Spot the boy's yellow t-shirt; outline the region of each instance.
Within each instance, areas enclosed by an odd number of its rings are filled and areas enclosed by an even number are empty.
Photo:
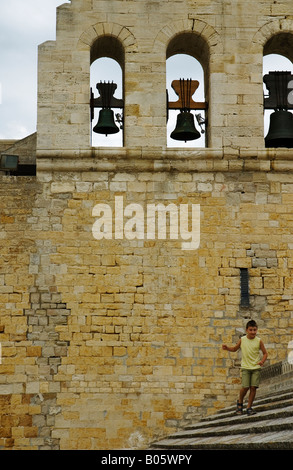
[[[260,360],[260,338],[256,337],[253,339],[249,339],[245,336],[241,338],[241,348],[242,354],[241,369],[257,369],[261,367],[258,363]]]

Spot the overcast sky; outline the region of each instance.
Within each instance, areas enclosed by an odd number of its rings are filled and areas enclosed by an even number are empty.
[[[0,0],[0,79],[1,93],[0,116],[0,139],[17,139],[25,137],[36,131],[37,97],[37,63],[38,45],[48,40],[54,40],[56,36],[56,7],[64,3],[71,3],[66,0]]]
[[[64,3],[71,3],[67,0],[0,0],[0,139],[21,139],[36,131],[37,109],[37,71],[38,45],[48,40],[56,40],[56,7]],[[174,78],[192,78],[201,81],[199,68],[191,68],[192,64],[187,61],[174,65],[172,57],[167,64],[167,72],[168,86]],[[94,83],[101,80],[113,80],[113,71],[109,76],[101,74],[101,69],[97,69],[92,75],[92,86],[97,96]],[[292,70],[292,64],[278,65],[274,59],[273,64],[266,65],[264,73],[270,70]],[[199,101],[203,99],[199,88],[194,99]],[[173,130],[174,126],[173,120],[169,125],[169,133]],[[198,146],[199,141],[192,141],[189,145]],[[93,141],[93,145],[99,145],[98,141]],[[174,76],[168,70],[175,70]],[[173,141],[173,145],[178,146],[178,142]],[[176,74],[180,69],[180,77]],[[175,100],[171,93],[170,99]],[[105,140],[106,144],[109,145],[109,140]],[[107,69],[103,65],[103,72]],[[98,116],[96,112],[95,122]]]

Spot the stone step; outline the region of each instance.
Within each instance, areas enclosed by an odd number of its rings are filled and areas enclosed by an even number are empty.
[[[259,397],[255,402],[253,407],[257,414],[249,416],[245,413],[242,415],[235,415],[236,405],[230,406],[220,411],[215,415],[207,417],[196,423],[188,425],[183,429],[153,444],[151,448],[158,449],[209,449],[213,450],[230,449],[293,449],[293,392],[291,388],[281,392]]]
[[[253,429],[253,433],[264,432],[274,430],[293,429],[293,405],[285,411],[272,412],[264,418],[262,414],[260,415],[246,416],[237,422],[230,419],[225,422],[219,423],[215,426],[215,423],[211,423],[209,427],[199,427],[195,429],[194,428],[180,431],[170,436],[170,439],[193,437],[209,437],[215,435],[227,435],[241,433],[249,433]]]
[[[254,410],[258,413],[249,417],[245,412],[243,415],[235,415],[235,406],[233,414],[231,413],[227,416],[221,416],[217,415],[211,420],[201,421],[192,425],[186,426],[183,431],[189,431],[200,429],[205,429],[211,427],[214,429],[219,426],[229,425],[233,424],[234,425],[244,423],[248,420],[250,421],[250,424],[259,421],[269,420],[274,417],[278,417],[280,414],[285,417],[287,416],[291,416],[293,411],[293,399],[284,403],[284,407],[281,406],[277,407],[272,406],[268,408],[260,410],[258,407],[254,407]],[[182,432],[182,431],[178,431],[178,433]]]
[[[234,435],[205,437],[194,439],[195,438],[167,439],[160,441],[152,446],[152,449],[161,449],[170,450],[175,449],[214,450],[293,450],[293,430],[285,430],[283,431],[279,431],[263,433],[248,433]]]
[[[291,392],[276,396],[275,398],[271,397],[268,397],[260,400],[256,400],[254,404],[253,409],[258,412],[273,409],[283,408],[289,406],[293,403],[293,391]],[[236,404],[224,409],[220,410],[217,414],[209,416],[204,418],[199,422],[192,424],[186,426],[185,429],[191,428],[195,426],[203,426],[204,423],[217,422],[223,419],[229,419],[232,417],[235,419],[239,418],[240,419],[244,416],[246,416],[245,412],[246,412],[245,404],[244,402],[243,412],[243,416],[235,415]]]

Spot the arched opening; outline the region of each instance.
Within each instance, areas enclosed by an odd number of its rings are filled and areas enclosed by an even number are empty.
[[[207,123],[208,117],[207,113],[208,91],[208,62],[209,54],[208,47],[203,38],[193,33],[182,33],[171,40],[167,50],[166,73],[167,81],[166,85],[167,91],[167,103],[169,103],[167,111],[167,146],[172,147],[207,147],[208,133]],[[172,104],[180,98],[172,87],[172,81],[182,79],[195,81],[199,82],[192,97],[192,102],[196,102],[199,108],[189,110],[193,116],[193,120],[196,131],[194,140],[192,135],[191,140],[187,141],[181,141],[171,137],[172,132],[176,129],[178,116],[181,111],[177,109],[171,109]],[[177,91],[179,90],[177,85]]]
[[[91,133],[91,142],[92,146],[111,147],[122,147],[124,142],[123,133],[123,107],[119,107],[120,105],[119,101],[124,101],[124,51],[120,42],[114,36],[105,36],[98,39],[93,45],[91,51],[90,84],[93,98],[101,98],[99,104],[103,104],[103,106],[96,106],[92,112]],[[100,112],[105,107],[109,107],[114,112],[110,115],[111,123],[111,128],[113,125],[113,133],[106,134],[108,127],[108,118],[106,123]],[[106,92],[101,96],[99,83],[106,83]],[[99,129],[95,126],[99,123]],[[111,96],[115,99],[111,101]]]
[[[283,109],[288,113],[292,114],[293,108],[288,101],[289,91],[288,84],[293,78],[293,35],[286,33],[280,33],[269,39],[264,48],[263,67],[264,86],[263,84],[264,100],[264,135],[267,148],[280,146],[293,148],[293,118],[287,113],[288,123],[286,118],[284,122],[278,121],[276,113],[277,110]],[[280,137],[279,144],[269,139],[272,130]],[[290,144],[290,139],[281,139],[285,128],[289,134],[292,134],[292,141]],[[282,106],[276,102],[281,100],[284,104]],[[273,101],[273,95],[277,97]],[[270,75],[273,79],[268,79]]]

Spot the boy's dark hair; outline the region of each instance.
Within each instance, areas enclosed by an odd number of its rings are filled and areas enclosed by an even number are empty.
[[[248,321],[246,325],[246,329],[248,329],[250,327],[254,327],[258,328],[258,327],[257,323],[253,320],[249,320],[251,321]]]

